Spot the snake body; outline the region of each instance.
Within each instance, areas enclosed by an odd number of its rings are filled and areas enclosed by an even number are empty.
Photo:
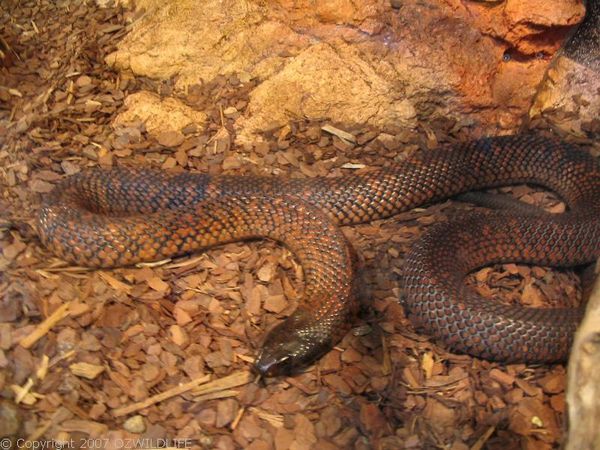
[[[227,242],[260,237],[281,241],[296,255],[305,272],[305,291],[296,311],[268,334],[255,367],[266,376],[288,373],[317,359],[348,331],[356,304],[355,260],[352,249],[337,225],[356,224],[386,217],[471,190],[524,182],[546,186],[559,194],[570,208],[566,213],[517,216],[506,212],[467,215],[459,220],[434,226],[414,245],[406,259],[402,282],[407,296],[406,305],[414,322],[453,349],[487,358],[506,361],[555,362],[566,358],[575,326],[581,318],[582,309],[537,309],[505,305],[480,298],[463,284],[466,274],[486,264],[511,261],[556,266],[571,266],[590,262],[600,256],[600,165],[591,155],[567,144],[531,135],[485,138],[443,150],[425,151],[397,164],[367,172],[332,178],[293,179],[251,176],[214,176],[186,173],[174,174],[142,169],[87,170],[64,180],[43,202],[38,219],[38,231],[42,242],[58,256],[78,264],[96,267],[113,267],[177,256]]]

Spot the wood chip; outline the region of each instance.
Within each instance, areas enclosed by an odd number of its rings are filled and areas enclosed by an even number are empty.
[[[182,132],[176,131],[169,131],[158,134],[157,139],[158,143],[166,147],[176,147],[180,145],[184,142],[185,138]]]
[[[509,374],[498,369],[492,369],[489,374],[492,379],[499,382],[500,383],[507,386],[511,386],[515,381],[515,377]]]
[[[169,284],[163,281],[161,278],[157,277],[153,277],[147,280],[148,286],[155,290],[156,291],[162,293],[166,292],[169,288]]]
[[[99,276],[111,286],[115,290],[124,292],[129,294],[131,290],[131,286],[127,284],[120,281],[108,273],[103,271],[98,272]]]
[[[88,379],[92,380],[96,378],[105,370],[105,366],[96,365],[83,362],[70,364],[69,368],[74,375]]]
[[[189,335],[187,333],[183,328],[178,325],[172,325],[169,329],[169,333],[172,341],[180,347],[184,347],[188,345],[190,341]]]
[[[284,320],[303,296],[304,273],[291,254],[271,242],[234,243],[176,259],[102,271],[69,266],[12,227],[13,222],[33,219],[44,196],[62,179],[98,166],[153,167],[163,171],[242,175],[282,175],[285,179],[340,176],[355,170],[390,166],[423,149],[466,140],[478,133],[469,120],[424,116],[427,126],[382,131],[358,124],[337,126],[296,116],[287,123],[276,123],[253,142],[240,142],[241,119],[256,117],[252,96],[261,81],[246,72],[215,77],[182,89],[178,79],[156,80],[110,69],[104,62],[127,46],[125,34],[135,41],[138,12],[84,1],[62,8],[48,0],[21,2],[5,18],[0,40],[1,85],[0,90],[0,174],[5,186],[0,202],[0,350],[0,387],[14,398],[3,403],[27,405],[18,428],[25,430],[26,448],[47,437],[60,444],[78,436],[129,440],[131,432],[149,439],[192,435],[195,447],[248,450],[407,448],[447,447],[452,450],[502,448],[550,449],[561,445],[565,406],[563,366],[504,365],[455,354],[413,328],[398,300],[403,297],[399,280],[409,248],[429,227],[451,218],[457,202],[422,206],[382,221],[343,228],[346,236],[361,257],[362,286],[375,315],[361,316],[351,332],[316,364],[294,377],[267,378],[259,383],[247,369],[253,362],[266,331],[278,320]],[[507,302],[557,307],[551,299],[579,297],[578,279],[567,271],[513,264],[486,267],[468,279],[484,296],[500,297]],[[115,116],[125,111],[128,95],[141,91],[153,92],[163,101],[177,100],[207,114],[204,126],[185,119],[174,130],[160,134],[139,120],[114,128]],[[564,203],[530,185],[499,189],[554,213],[564,211]],[[355,38],[378,43],[377,20],[368,20],[344,35],[350,46]],[[69,302],[68,314],[44,320],[51,310]],[[577,138],[597,155],[599,146],[585,137]],[[76,383],[75,395],[55,387]],[[315,25],[298,18],[309,33]],[[445,14],[442,7],[423,14]],[[327,42],[327,33],[316,33]],[[542,128],[540,134],[556,134]]]
[[[345,131],[328,124],[323,126],[322,125],[321,129],[326,132],[336,136],[343,140],[353,143],[355,143],[356,139],[354,135]]]

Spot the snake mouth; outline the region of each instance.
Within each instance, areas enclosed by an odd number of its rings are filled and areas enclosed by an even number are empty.
[[[293,375],[301,371],[321,357],[331,348],[332,344],[329,334],[320,329],[319,325],[307,315],[305,311],[298,310],[284,321],[276,326],[267,334],[263,347],[254,363],[254,371],[265,377],[284,376]]]
[[[258,356],[253,366],[253,370],[264,377],[287,376],[292,375],[298,368],[294,366],[292,359],[290,355],[281,355],[277,356],[270,353],[270,352],[263,349]]]
[[[264,377],[289,376],[297,374],[319,359],[331,346],[330,341],[321,343],[292,340],[280,345],[265,345],[254,362],[253,370]]]

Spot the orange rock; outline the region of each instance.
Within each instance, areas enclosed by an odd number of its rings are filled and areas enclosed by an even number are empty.
[[[197,0],[166,1],[141,0],[135,6],[148,11],[106,60],[113,67],[154,78],[167,79],[177,74],[176,89],[182,90],[203,80],[208,83],[221,75],[238,74],[237,82],[243,84],[253,78],[263,80],[251,91],[246,113],[236,119],[237,139],[241,142],[253,142],[255,133],[287,124],[290,117],[333,118],[338,122],[368,124],[388,132],[414,126],[417,116],[443,115],[478,122],[483,130],[514,129],[526,111],[548,64],[548,59],[559,47],[569,29],[580,21],[583,15],[581,2],[574,0],[548,4],[540,0],[510,0],[496,4],[455,0],[431,0],[428,7],[416,0],[405,1],[396,10],[387,2],[338,0],[326,2],[280,0],[266,3],[237,0],[210,0],[201,2],[202,15],[194,14],[199,4]],[[149,129],[158,124],[167,130],[176,127],[156,114]],[[190,113],[178,107],[180,118],[192,117]],[[188,122],[202,123],[202,119],[192,118]]]

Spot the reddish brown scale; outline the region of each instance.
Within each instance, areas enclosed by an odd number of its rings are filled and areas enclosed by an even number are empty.
[[[230,196],[209,199],[179,208],[168,208],[168,202],[156,201],[156,211],[123,216],[113,216],[103,200],[98,201],[104,214],[90,214],[82,205],[90,209],[88,185],[98,186],[97,182],[108,183],[117,175],[116,189],[131,189],[136,192],[146,178],[145,173],[119,170],[114,172],[95,171],[68,179],[45,203],[40,215],[39,228],[42,241],[58,255],[78,264],[99,267],[111,267],[167,258],[227,242],[260,237],[267,237],[284,243],[297,257],[305,270],[305,291],[302,305],[289,319],[269,333],[268,352],[258,359],[258,369],[269,375],[283,373],[312,362],[326,351],[345,334],[351,323],[351,317],[356,305],[352,275],[353,271],[353,254],[340,229],[315,207],[288,196]],[[186,189],[171,183],[172,177],[165,176],[161,181],[164,189]],[[121,211],[129,201],[122,197],[121,204],[115,204],[115,211]],[[131,255],[113,250],[125,247],[133,249]],[[113,195],[105,188],[102,195]],[[161,189],[160,184],[154,184],[152,189]],[[180,239],[181,245],[174,245]]]
[[[416,322],[454,349],[485,357],[513,361],[554,361],[566,358],[573,330],[582,314],[580,310],[547,310],[508,306],[483,300],[463,286],[465,274],[487,263],[517,261],[549,265],[574,265],[589,262],[600,256],[600,168],[591,156],[565,144],[532,136],[514,136],[485,139],[459,145],[448,151],[429,151],[389,168],[337,178],[294,179],[224,176],[212,177],[201,174],[168,174],[156,171],[127,169],[92,170],[68,178],[44,201],[37,226],[43,243],[58,255],[75,263],[98,267],[109,267],[172,257],[230,241],[263,236],[283,242],[296,254],[305,271],[306,288],[299,310],[268,335],[256,368],[264,374],[284,373],[313,361],[344,335],[355,304],[352,250],[335,224],[347,225],[381,218],[473,189],[525,182],[544,185],[560,194],[571,209],[563,215],[546,214],[518,216],[498,213],[465,217],[456,223],[435,226],[408,254],[403,281],[407,294],[407,306]]]

